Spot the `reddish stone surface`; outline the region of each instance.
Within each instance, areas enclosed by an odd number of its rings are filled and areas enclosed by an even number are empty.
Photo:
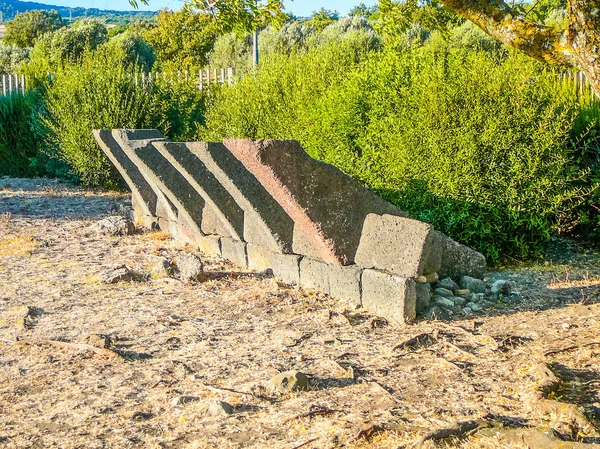
[[[403,212],[364,187],[337,168],[325,163],[312,159],[296,141],[253,140],[249,139],[232,139],[224,141],[225,145],[238,160],[253,174],[293,220],[295,227],[294,235],[302,235],[307,241],[295,243],[293,248],[311,246],[310,251],[303,250],[302,253],[310,252],[310,256],[338,265],[353,264],[365,219],[369,213],[387,214],[405,216]]]

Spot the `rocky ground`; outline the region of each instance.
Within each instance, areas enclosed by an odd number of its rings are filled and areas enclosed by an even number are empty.
[[[241,271],[224,260],[202,256],[206,282],[185,282],[155,268],[167,260],[175,266],[195,252],[159,232],[117,236],[101,235],[92,224],[116,213],[124,194],[88,191],[49,180],[1,179],[0,184],[0,448],[196,448],[213,447],[296,448],[371,447],[600,448],[600,336],[600,256],[566,245],[558,257],[527,267],[490,272],[486,280],[509,279],[520,301],[447,321],[420,321],[403,327],[315,292],[286,286],[259,273]],[[275,387],[272,378],[291,370],[306,374],[299,383],[304,389],[293,390],[291,374],[278,377]],[[106,276],[115,265],[126,267],[127,275],[108,284]]]

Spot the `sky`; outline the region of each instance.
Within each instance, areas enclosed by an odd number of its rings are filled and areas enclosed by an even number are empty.
[[[336,0],[325,1],[311,0],[285,0],[286,10],[299,17],[309,16],[313,11],[318,10],[323,7],[328,10],[337,11],[342,15],[346,14],[355,6],[361,3],[370,6],[377,4],[377,0],[356,0],[352,1]],[[132,9],[127,0],[35,0],[40,3],[52,4],[60,6],[73,7],[81,6],[87,8],[92,8],[118,10],[128,10]],[[183,0],[149,0],[149,6],[140,5],[140,10],[157,10],[165,7],[174,10],[178,9],[184,4]]]

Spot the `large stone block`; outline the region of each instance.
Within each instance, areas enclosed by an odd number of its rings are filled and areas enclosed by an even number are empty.
[[[246,249],[247,250],[248,268],[250,269],[261,272],[271,269],[272,270],[273,261],[272,258],[272,252],[267,250],[260,246],[255,245],[248,243]]]
[[[330,294],[329,277],[329,269],[330,265],[324,262],[304,257],[300,262],[300,283],[304,288],[320,290],[326,294]]]
[[[416,319],[416,287],[413,279],[397,276],[377,270],[365,269],[362,273],[362,306],[398,323],[402,323]]]
[[[333,297],[347,302],[352,305],[361,305],[361,280],[362,270],[355,265],[347,266],[342,266],[328,265],[329,271],[329,294]]]
[[[243,268],[249,267],[248,266],[246,247],[246,243],[229,238],[225,237],[220,238],[221,249],[221,253],[222,257]]]
[[[93,133],[96,140],[100,147],[119,172],[132,192],[132,201],[135,201],[135,212],[140,219],[145,220],[142,216],[154,216],[156,211],[157,196],[155,192],[136,166],[125,153],[120,144],[114,139],[111,130],[94,130]],[[157,131],[157,138],[164,137]]]
[[[440,278],[449,277],[459,277],[465,275],[483,279],[486,268],[486,260],[484,255],[466,246],[455,241],[443,234],[436,231],[434,234],[435,240],[433,248],[441,254],[441,265],[438,271]]]
[[[206,234],[211,229],[218,229],[221,223],[227,228],[228,235],[237,240],[243,240],[244,230],[244,212],[229,193],[196,155],[190,151],[186,143],[164,142],[155,142],[154,146],[160,153],[185,179],[210,207],[212,217],[203,216],[206,223],[202,222],[202,229]]]
[[[299,266],[302,259],[302,256],[291,254],[286,254],[272,253],[272,266],[273,274],[276,278],[285,283],[294,285],[300,283],[300,271]]]
[[[298,229],[296,233],[309,241],[312,247],[311,255],[330,263],[338,265],[348,265],[353,263],[360,239],[364,220],[369,213],[388,214],[406,216],[403,212],[364,187],[335,167],[313,159],[305,152],[298,142],[242,139],[231,139],[224,142],[226,146],[260,182],[293,220]],[[294,253],[301,247],[294,242]]]
[[[224,145],[219,143],[194,142],[186,144],[192,154],[196,156],[213,175],[218,182],[224,187],[244,213],[243,240],[249,243],[261,246],[268,250],[285,253],[290,253],[292,249],[294,223],[281,206],[260,183],[255,176],[246,169],[242,163],[236,159]]]
[[[356,263],[362,267],[388,271],[402,277],[414,277],[424,274],[434,273],[439,269],[441,262],[441,254],[435,251],[434,243],[433,227],[423,222],[409,218],[390,215],[369,214],[366,218],[363,227],[359,246],[356,255]]]
[[[201,251],[205,254],[212,255],[222,255],[220,237],[212,235],[208,235],[206,236],[198,236],[194,239],[194,243],[198,248]]]

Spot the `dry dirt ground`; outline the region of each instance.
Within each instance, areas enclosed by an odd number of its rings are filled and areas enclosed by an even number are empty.
[[[188,286],[173,278],[154,279],[146,275],[162,254],[175,258],[192,250],[160,233],[143,232],[125,237],[98,236],[87,229],[91,223],[112,214],[126,197],[117,193],[88,191],[49,180],[0,179],[0,448],[297,448],[372,447],[395,448],[429,447],[504,448],[599,447],[600,316],[598,255],[575,250],[568,261],[549,261],[520,269],[489,273],[489,279],[509,278],[523,299],[521,304],[469,318],[394,326],[362,309],[350,310],[345,304],[316,292],[285,286],[261,274],[244,272],[218,258],[203,257],[209,281]],[[311,389],[278,396],[268,388],[269,379],[285,370],[299,370],[311,377]],[[101,273],[113,264],[126,264],[136,272],[135,280],[106,285],[98,280]],[[231,413],[214,413],[215,399],[231,404]],[[98,336],[112,343],[108,349],[97,347]]]

